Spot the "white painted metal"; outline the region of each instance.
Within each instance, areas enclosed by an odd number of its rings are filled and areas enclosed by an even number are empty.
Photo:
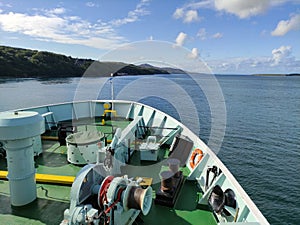
[[[92,131],[84,131],[68,135],[66,139],[67,151],[67,159],[70,163],[75,164],[81,165],[89,163],[96,163],[97,161],[97,153],[99,149],[103,146],[104,146],[104,135],[102,132]]]
[[[34,137],[33,138],[33,144],[34,156],[38,156],[39,155],[42,153],[42,143],[40,134]]]
[[[152,107],[139,103],[129,101],[115,100],[93,100],[84,102],[90,104],[81,104],[81,107],[89,106],[93,103],[95,111],[91,113],[89,109],[80,109],[80,117],[89,117],[91,114],[95,116],[101,116],[103,113],[103,104],[106,102],[113,102],[114,108],[117,112],[117,116],[129,119],[134,119],[139,116],[143,116],[146,126],[160,126],[163,122],[166,127],[180,127],[181,134],[188,137],[194,142],[194,147],[199,148],[204,152],[204,156],[200,163],[196,167],[192,169],[187,160],[186,164],[190,171],[189,179],[196,180],[202,188],[204,187],[205,177],[205,171],[207,168],[216,165],[222,172],[222,176],[216,179],[213,185],[218,183],[223,189],[230,187],[236,194],[238,202],[239,200],[240,212],[236,222],[245,222],[242,224],[255,224],[268,225],[268,222],[247,194],[234,177],[213,151],[196,135],[191,131],[187,127],[168,115]],[[51,111],[53,112],[53,117],[57,121],[69,119],[74,119],[73,110],[74,112],[73,103],[69,103],[64,103],[53,105],[27,109],[27,110],[42,111],[43,113]],[[168,132],[173,132],[171,131],[165,130],[163,135],[168,135]],[[204,197],[208,197],[208,193],[204,193]],[[227,222],[222,222],[219,224],[227,224]]]
[[[158,151],[159,145],[160,144],[156,143],[156,136],[149,136],[146,143],[142,143],[140,146],[140,159],[142,160],[153,161],[157,161],[158,155]]]
[[[36,112],[30,111],[17,111],[15,112],[6,112],[0,113],[0,139],[4,144],[4,148],[7,153],[8,173],[9,187],[10,185],[11,204],[14,206],[22,206],[27,204],[36,199],[36,190],[35,175],[34,158],[33,141],[38,140],[37,136],[44,132],[44,118]]]

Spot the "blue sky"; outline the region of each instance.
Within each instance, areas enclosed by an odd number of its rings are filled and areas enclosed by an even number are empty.
[[[43,50],[64,54],[74,57],[98,59],[107,52],[125,44],[138,41],[151,40],[166,41],[188,49],[193,56],[201,58],[211,69],[213,73],[230,74],[277,73],[300,73],[300,0],[200,0],[186,1],[132,0],[64,1],[42,0],[44,1],[30,0],[24,1],[10,0],[6,1],[0,0],[0,45]]]

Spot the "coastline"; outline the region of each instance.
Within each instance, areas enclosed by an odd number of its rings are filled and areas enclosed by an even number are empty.
[[[275,76],[279,77],[280,75],[280,77],[285,76],[300,76],[300,73],[293,73],[289,74],[252,74],[252,76]]]

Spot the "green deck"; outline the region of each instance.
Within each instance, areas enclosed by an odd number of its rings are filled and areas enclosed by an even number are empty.
[[[174,208],[171,208],[155,204],[153,204],[150,213],[146,216],[142,218],[146,224],[174,224],[187,225],[191,224],[204,225],[211,225],[216,224],[215,219],[211,211],[207,208],[200,209],[198,206],[197,201],[201,194],[197,188],[194,182],[186,181],[179,196]]]
[[[10,205],[9,190],[9,185],[7,180],[0,180],[0,224],[54,224],[59,224],[63,219],[63,213],[66,208],[69,208],[70,186],[43,184],[37,184],[37,192],[38,198],[33,202],[25,206],[19,207],[13,207]],[[199,224],[212,225],[217,223],[212,212],[207,206],[201,207],[197,203],[202,194],[195,182],[185,180],[182,188],[174,207],[172,208],[155,204],[154,201],[150,212],[147,216],[140,216],[137,220],[135,224],[179,224],[183,225],[194,224]],[[66,146],[61,146],[55,141],[43,140],[43,153],[35,160],[37,173],[75,176],[82,167],[73,165],[67,162],[66,155]],[[139,166],[146,166],[144,171],[133,166],[129,167],[124,167],[122,172],[132,176],[153,176],[156,181],[159,179],[159,173],[167,167],[163,164],[150,171],[147,166],[151,166],[152,162],[141,162],[139,159],[139,152],[136,150],[131,158],[132,165]],[[101,126],[101,122],[93,123],[98,129],[107,134],[107,138],[112,139],[110,133],[118,127],[124,128],[128,125],[129,121],[107,121],[105,126]],[[168,148],[160,149],[159,159],[164,159],[168,153]],[[0,158],[0,170],[6,170],[6,159]],[[155,197],[154,191],[160,189],[160,183],[153,181],[153,196]],[[188,168],[180,168],[185,176],[188,174]],[[79,129],[89,129],[89,126],[84,125]]]

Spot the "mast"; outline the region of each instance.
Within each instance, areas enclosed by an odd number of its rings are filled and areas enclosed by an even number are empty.
[[[114,98],[114,94],[113,79],[113,75],[115,74],[111,73],[110,83],[111,85],[111,93],[112,107],[111,109],[114,110],[114,103],[113,102]]]

